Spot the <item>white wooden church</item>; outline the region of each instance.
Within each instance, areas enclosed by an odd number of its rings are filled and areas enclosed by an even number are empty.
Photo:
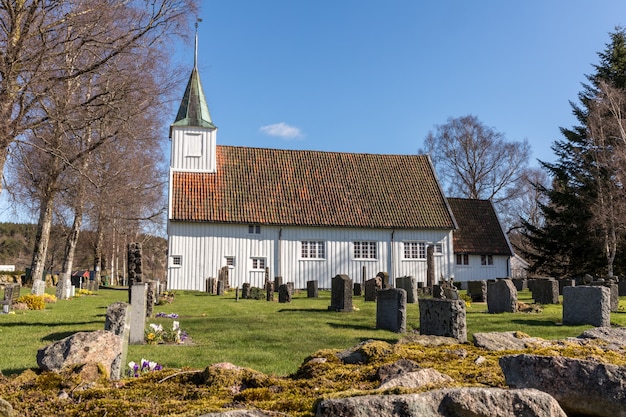
[[[319,288],[330,288],[332,276],[347,274],[356,282],[362,282],[364,268],[368,279],[385,270],[392,278],[411,275],[426,283],[426,252],[430,244],[434,249],[436,279],[454,276],[459,258],[465,280],[474,275],[467,271],[470,263],[463,265],[464,253],[454,253],[454,235],[458,224],[438,181],[428,155],[388,155],[269,149],[217,145],[217,127],[212,122],[196,65],[194,66],[175,121],[170,128],[171,150],[168,220],[168,289],[205,290],[208,277],[217,277],[221,268],[228,266],[230,286],[241,287],[245,282],[257,287],[264,287],[266,267],[271,279],[280,275],[284,282],[294,282],[296,288],[306,288],[306,281],[317,280]],[[476,276],[486,272],[489,278],[509,276],[509,263],[505,260],[492,265],[477,265]]]

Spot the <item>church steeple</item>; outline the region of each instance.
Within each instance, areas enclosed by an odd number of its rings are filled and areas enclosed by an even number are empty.
[[[198,41],[197,22],[196,25],[195,43],[194,54],[194,65],[180,106],[175,120],[172,126],[184,126],[195,127],[216,128],[211,119],[207,102],[203,90],[197,66],[197,57]]]

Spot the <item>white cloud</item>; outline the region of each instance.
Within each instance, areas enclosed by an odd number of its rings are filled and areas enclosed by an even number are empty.
[[[269,136],[274,136],[279,137],[285,139],[302,139],[303,135],[299,128],[291,126],[283,122],[274,124],[260,127],[259,130],[260,132]]]

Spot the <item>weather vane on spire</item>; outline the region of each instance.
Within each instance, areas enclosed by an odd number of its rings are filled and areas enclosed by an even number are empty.
[[[196,19],[195,26],[195,39],[194,58],[194,68],[197,68],[198,45],[198,26],[199,22],[203,22],[201,18],[197,17]]]

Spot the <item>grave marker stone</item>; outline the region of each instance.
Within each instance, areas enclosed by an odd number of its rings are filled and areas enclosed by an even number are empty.
[[[265,284],[266,296],[266,301],[274,301],[274,287],[272,282],[268,280],[267,280]]]
[[[242,299],[250,299],[251,297],[251,284],[249,283],[244,283],[242,286]]]
[[[605,281],[594,281],[589,284],[592,286],[602,286],[606,287],[610,289],[610,311],[617,312],[619,308],[619,291],[617,283],[611,280],[607,280]]]
[[[290,290],[288,284],[281,284],[278,290],[278,294],[279,300],[278,298],[279,303],[290,303],[292,299]]]
[[[281,276],[275,276],[274,279],[274,283],[273,285],[274,291],[279,291],[280,286],[283,285],[283,277]]]
[[[122,350],[120,358],[112,363],[111,368],[111,380],[117,380],[121,379],[123,371],[122,371],[126,363],[129,340],[130,328],[130,305],[122,302],[116,302],[108,306],[106,313],[104,329],[113,333],[121,337],[122,341]]]
[[[361,296],[362,294],[362,287],[361,283],[354,283],[354,288],[353,292],[354,296]]]
[[[310,298],[318,298],[318,281],[316,280],[310,280],[312,281],[307,281],[307,297]]]
[[[217,283],[217,295],[220,296],[224,295],[225,291],[225,286],[224,281],[220,280],[218,280]]]
[[[576,325],[587,324],[599,327],[610,327],[610,303],[611,289],[603,286],[569,286],[564,288],[563,301],[563,325]]]
[[[327,308],[330,310],[340,312],[350,312],[353,310],[352,301],[352,288],[353,284],[351,279],[347,275],[341,274],[336,276],[332,279],[331,298],[331,305]]]
[[[467,292],[471,297],[472,302],[486,302],[487,298],[487,280],[477,280],[475,281],[468,281],[468,288]]]
[[[147,289],[147,285],[144,283],[133,284],[130,288],[131,300],[130,327],[129,338],[129,344],[143,344],[144,342],[145,325],[146,317]]]
[[[427,260],[427,287],[432,288],[435,284],[435,276],[434,253],[434,247],[431,245],[429,245],[426,250]]]
[[[210,294],[217,294],[217,285],[218,281],[216,278],[212,277],[208,278],[207,279],[207,292]]]
[[[380,277],[383,289],[389,288],[391,287],[389,279],[389,275],[387,272],[381,271],[375,276]]]
[[[407,292],[401,288],[392,288],[380,290],[377,295],[376,318],[376,328],[390,331],[398,333],[402,333],[406,332],[406,320],[407,314],[406,310],[407,298]]]
[[[535,303],[542,304],[559,304],[559,286],[557,281],[551,278],[549,279],[538,279],[534,281],[532,293]]]
[[[382,289],[382,279],[378,276],[369,280],[365,281],[365,301],[376,301],[377,291]]]
[[[148,280],[147,283],[146,307],[146,317],[152,317],[153,315],[154,306],[157,300],[156,289],[157,285],[155,280]]]
[[[425,335],[431,335],[449,337],[457,339],[461,343],[465,343],[467,340],[466,317],[465,302],[461,300],[438,299],[432,298],[419,298],[420,324],[420,334]]]
[[[488,282],[487,297],[488,313],[517,312],[517,289],[510,279],[499,279],[493,282]]]
[[[413,304],[418,302],[417,281],[415,277],[411,276],[400,277],[396,278],[396,288],[400,288],[406,290],[407,298],[406,302]]]

